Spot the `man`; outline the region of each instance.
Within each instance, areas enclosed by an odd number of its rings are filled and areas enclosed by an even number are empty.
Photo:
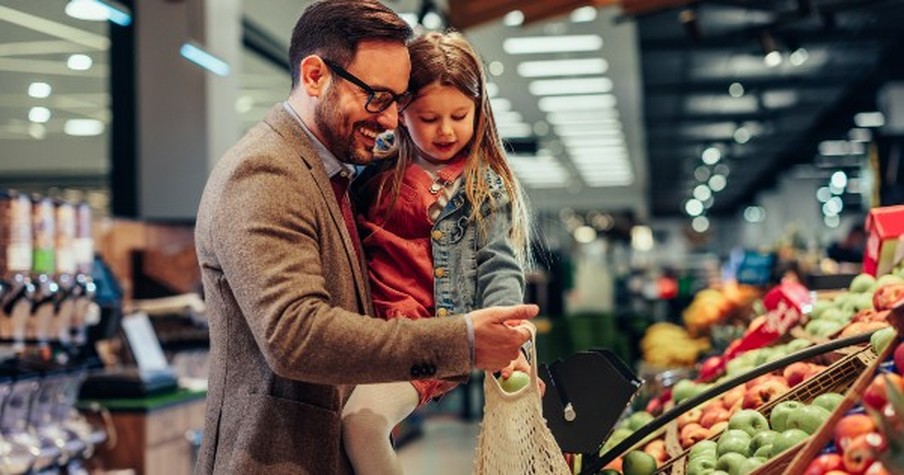
[[[534,317],[537,306],[482,309],[468,315],[418,320],[398,319],[387,321],[366,317],[372,313],[365,276],[345,191],[352,164],[368,165],[377,134],[396,127],[399,107],[408,104],[406,93],[410,64],[405,43],[412,31],[396,14],[374,0],[333,0],[309,6],[294,28],[290,49],[293,87],[287,102],[278,105],[222,158],[212,173],[203,196],[196,225],[196,241],[209,313],[212,357],[204,438],[197,473],[260,473],[327,474],[351,472],[340,442],[340,412],[354,384],[432,378],[463,380],[474,367],[495,372],[515,358],[528,333],[511,327],[504,322]]]

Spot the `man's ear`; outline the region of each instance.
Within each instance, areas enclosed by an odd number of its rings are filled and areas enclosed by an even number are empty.
[[[327,66],[319,56],[313,55],[309,55],[301,60],[299,71],[299,81],[300,87],[304,89],[308,96],[314,97],[318,97],[325,91],[328,81]]]

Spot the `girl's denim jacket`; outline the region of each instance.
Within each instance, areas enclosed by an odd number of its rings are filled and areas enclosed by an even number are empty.
[[[511,202],[502,180],[495,172],[488,170],[485,176],[490,186],[490,191],[494,199],[493,206],[488,202],[483,205],[483,232],[469,218],[472,207],[466,196],[464,183],[455,192],[433,225],[431,236],[434,271],[434,287],[435,315],[440,316],[464,314],[472,310],[491,306],[521,304],[523,300],[525,281],[523,269],[508,238],[511,225]],[[393,166],[388,164],[366,168],[362,175],[370,175]],[[358,195],[358,206],[373,198]],[[361,176],[362,181],[366,182],[369,176]]]

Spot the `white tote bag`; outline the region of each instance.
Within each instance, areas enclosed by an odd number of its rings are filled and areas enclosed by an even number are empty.
[[[484,415],[479,432],[474,471],[474,475],[572,475],[564,457],[542,415],[542,405],[538,382],[536,346],[536,331],[534,325],[527,322],[523,325],[531,332],[530,384],[510,394],[504,391],[492,373],[485,372],[484,388],[485,400]]]

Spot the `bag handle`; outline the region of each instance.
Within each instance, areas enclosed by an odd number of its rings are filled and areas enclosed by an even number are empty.
[[[492,380],[492,385],[499,394],[504,398],[509,398],[519,397],[530,389],[539,393],[537,356],[536,345],[536,328],[532,322],[528,321],[524,321],[513,328],[522,328],[526,330],[530,333],[530,347],[529,351],[530,355],[529,360],[530,368],[528,385],[514,392],[509,393],[502,389],[501,385],[492,372],[485,371],[485,379]]]

